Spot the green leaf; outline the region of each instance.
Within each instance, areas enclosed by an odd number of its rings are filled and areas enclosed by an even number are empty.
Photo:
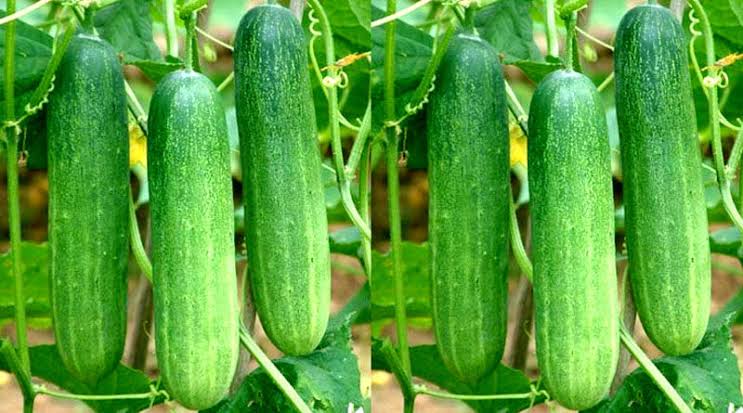
[[[501,0],[478,11],[475,17],[475,25],[480,36],[492,44],[498,52],[503,55],[506,64],[520,60],[529,60],[537,62],[545,61],[533,39],[532,22],[529,13],[531,6],[531,0]]]
[[[740,390],[740,374],[736,357],[732,349],[730,322],[733,317],[731,312],[720,319],[712,319],[706,334],[698,348],[688,355],[675,357],[660,357],[653,362],[674,387],[686,403],[696,412],[721,412],[728,411],[728,405],[741,406],[743,401]],[[644,370],[639,368],[627,377],[614,397],[589,410],[595,413],[608,413],[633,411],[638,412],[663,412],[676,410],[667,398],[651,380]]]
[[[334,253],[338,253],[355,257],[358,256],[358,252],[361,245],[361,234],[355,226],[349,226],[330,233],[330,251]]]
[[[710,248],[712,252],[740,258],[741,256],[741,239],[739,230],[733,226],[717,230],[710,235]]]
[[[563,65],[560,63],[540,61],[524,60],[516,60],[508,63],[514,65],[523,71],[526,76],[535,83],[539,83],[543,78],[553,71],[563,68]]]
[[[21,268],[24,284],[24,292],[26,299],[26,313],[33,326],[42,327],[49,327],[51,320],[48,286],[48,251],[47,244],[37,244],[24,241],[21,245]],[[0,256],[0,324],[13,318],[15,313],[15,305],[14,296],[15,280],[12,274],[12,261],[10,251]]]
[[[163,77],[171,72],[184,68],[184,64],[180,59],[168,56],[165,61],[157,60],[129,60],[124,63],[138,67],[146,76],[154,82],[159,82]]]
[[[347,413],[349,404],[358,407],[364,403],[359,389],[360,377],[357,360],[352,351],[350,324],[353,316],[349,314],[343,322],[330,322],[329,328],[318,349],[308,355],[299,357],[287,356],[272,361],[314,412],[325,413]],[[295,409],[262,368],[258,368],[246,377],[235,394],[212,408],[205,411],[212,413],[290,412]]]
[[[16,19],[15,71],[15,100],[16,116],[24,113],[24,107],[29,100],[34,90],[40,81],[52,54],[54,40],[47,33]],[[0,67],[4,67],[5,61],[5,25],[1,25],[0,30]],[[4,76],[0,76],[0,113],[5,120],[5,106],[4,101],[5,81]],[[5,16],[5,12],[0,9],[0,16]]]
[[[430,303],[429,261],[429,251],[428,244],[417,244],[409,242],[403,242],[401,248],[402,273],[404,281],[406,300],[406,305],[408,317],[415,318],[430,318],[431,314]],[[395,283],[392,271],[392,261],[389,254],[383,254],[377,251],[372,251],[372,319],[376,321],[393,318],[394,314],[395,298],[394,287]]]
[[[468,395],[475,394],[517,394],[530,393],[532,384],[529,379],[521,372],[501,364],[490,374],[473,387],[459,381],[446,369],[435,345],[423,345],[410,348],[411,367],[413,376],[423,379],[451,393]],[[401,389],[404,393],[412,384],[406,376],[396,352],[389,339],[380,340],[375,338],[372,343],[372,368],[393,373],[397,377],[398,382],[402,381]],[[465,401],[469,406],[478,412],[519,412],[527,408],[531,405],[541,403],[545,398],[540,396],[533,401],[528,398],[491,401]]]
[[[95,27],[101,37],[110,43],[118,53],[122,53],[127,61],[149,60],[154,61],[163,60],[160,52],[153,39],[152,28],[152,22],[150,12],[150,0],[121,0],[98,11],[95,16]]]
[[[371,2],[365,1],[336,0],[322,3],[331,25],[334,36],[340,37],[346,40],[355,46],[359,46],[368,50],[370,41]]]
[[[112,373],[105,377],[95,386],[91,387],[79,381],[70,375],[65,368],[55,345],[40,345],[29,348],[32,376],[40,378],[74,394],[91,394],[100,395],[145,393],[150,391],[150,386],[153,385],[160,389],[158,382],[153,382],[143,373],[120,364],[116,368]],[[90,400],[85,401],[93,410],[109,412],[138,412],[145,409],[151,405],[162,403],[165,399],[159,396],[156,400],[142,399],[97,401]],[[0,370],[8,371],[8,367],[4,360],[0,359]]]

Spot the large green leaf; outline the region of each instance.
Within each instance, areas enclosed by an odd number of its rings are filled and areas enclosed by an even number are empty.
[[[151,386],[161,388],[159,382],[150,380],[144,373],[119,364],[113,372],[104,378],[96,385],[91,387],[77,380],[66,370],[55,346],[51,345],[38,345],[30,348],[30,360],[32,376],[40,378],[74,394],[88,394],[99,395],[145,393],[149,392]],[[146,399],[114,400],[91,400],[85,401],[93,410],[101,412],[138,412],[150,406],[164,401],[164,397],[159,397],[153,400]],[[4,360],[0,357],[0,370],[9,371],[8,366]]]
[[[429,262],[429,251],[428,244],[417,244],[403,241],[401,250],[402,272],[406,298],[407,313],[409,317],[418,318],[430,318],[431,314],[430,303]],[[372,320],[377,321],[394,318],[395,295],[394,290],[395,281],[392,270],[392,261],[389,254],[383,254],[377,251],[372,252]]]
[[[95,27],[101,37],[110,43],[118,53],[122,53],[127,61],[148,60],[154,61],[162,59],[160,52],[153,39],[150,9],[151,0],[121,0],[98,11],[95,16]]]
[[[476,27],[481,37],[491,43],[499,53],[503,54],[505,63],[510,63],[521,60],[526,61],[542,62],[544,59],[533,39],[532,22],[529,13],[531,6],[531,0],[501,0],[478,11],[475,20]]]
[[[52,54],[54,39],[46,33],[17,19],[16,24],[15,67],[15,77],[16,115],[23,113],[25,105],[41,79]],[[5,61],[5,31],[6,25],[1,25],[0,30],[0,66],[4,67]],[[5,110],[4,99],[5,81],[4,76],[0,76],[0,113],[5,120]],[[5,12],[0,10],[0,16],[4,16]]]
[[[362,406],[364,401],[360,393],[360,375],[356,358],[351,347],[351,332],[350,325],[353,319],[354,314],[346,314],[344,321],[331,319],[328,330],[317,350],[305,356],[288,356],[272,361],[314,412],[329,413],[347,413],[350,404],[356,407]],[[262,368],[258,368],[245,378],[235,394],[207,411],[214,413],[289,412],[294,411],[294,407]]]
[[[728,411],[728,405],[739,406],[743,405],[743,400],[740,389],[740,374],[736,357],[732,348],[730,324],[740,310],[740,306],[733,306],[719,317],[713,317],[703,341],[695,351],[684,356],[658,358],[653,362],[674,387],[687,404],[696,412],[721,412]],[[675,411],[674,407],[645,372],[639,367],[626,378],[614,397],[589,410],[594,413],[645,412],[658,412]],[[743,299],[739,304],[743,305]]]
[[[47,244],[37,244],[29,242],[23,242],[21,248],[21,269],[23,277],[24,293],[26,300],[26,312],[27,316],[34,326],[44,327],[49,325],[51,319],[48,286],[48,270],[47,266],[48,252]],[[15,311],[14,291],[15,285],[15,279],[12,274],[12,264],[11,253],[0,254],[0,324],[13,318]]]
[[[473,386],[460,382],[446,369],[435,345],[423,345],[410,348],[410,359],[413,376],[427,381],[451,393],[472,395],[477,394],[505,394],[530,393],[532,384],[529,379],[521,372],[501,364],[491,373],[482,379],[477,385]],[[382,340],[374,339],[372,345],[372,360],[374,369],[392,372],[402,383],[402,388],[410,386],[403,372],[397,355],[388,340]],[[532,401],[528,398],[488,401],[465,401],[471,408],[478,412],[519,412],[543,401],[544,397],[539,396]]]

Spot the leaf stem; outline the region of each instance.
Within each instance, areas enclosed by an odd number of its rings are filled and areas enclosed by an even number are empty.
[[[30,372],[30,364],[26,326],[25,296],[24,291],[23,275],[21,271],[22,239],[19,200],[18,143],[19,128],[15,120],[15,71],[16,21],[11,19],[7,24],[5,31],[5,58],[4,69],[6,121],[4,125],[7,142],[6,147],[8,211],[10,239],[10,252],[12,256],[12,272],[15,283],[15,319],[17,340],[21,365],[26,372]],[[16,0],[7,0],[7,13],[11,15],[15,13],[16,5]]]
[[[34,388],[37,394],[43,394],[62,399],[75,400],[121,400],[144,399],[154,399],[160,396],[168,396],[164,390],[156,390],[154,387],[151,391],[144,393],[120,394],[99,395],[87,394],[75,394],[50,390],[42,385],[36,385]]]
[[[510,196],[509,197],[510,217],[509,221],[510,225],[511,243],[514,256],[519,267],[529,281],[533,283],[533,267],[524,247],[521,237],[516,212],[516,208],[513,199],[512,189],[509,185]]]
[[[240,332],[240,341],[251,354],[256,361],[266,372],[271,379],[283,393],[292,403],[300,413],[312,413],[312,411],[293,387],[253,339],[247,331],[245,327],[241,325]]]
[[[173,57],[178,57],[179,53],[177,30],[176,21],[175,0],[164,0],[164,14],[166,30],[165,32],[166,38],[166,42],[167,54]]]
[[[371,185],[371,176],[370,172],[371,166],[371,157],[373,141],[367,139],[364,149],[361,155],[361,161],[359,171],[359,201],[360,205],[359,212],[361,216],[371,229],[370,201]],[[365,273],[370,284],[372,279],[372,252],[371,239],[367,239],[363,237],[361,238],[362,254],[362,259],[364,266]]]
[[[504,400],[523,399],[527,399],[538,396],[537,392],[531,391],[526,393],[504,394],[491,394],[487,395],[467,394],[456,394],[440,391],[432,390],[423,385],[414,385],[414,389],[417,394],[423,394],[443,399],[458,400]]]
[[[231,51],[234,51],[234,47],[210,34],[205,30],[197,26],[195,26],[195,30],[200,34],[214,43]]]
[[[133,201],[133,197],[131,187],[129,189],[129,215],[130,243],[133,254],[138,265],[151,284],[153,280],[153,271],[151,262],[148,258],[140,236],[139,228],[135,211],[136,209]]]
[[[555,0],[545,0],[544,6],[547,46],[547,55],[555,58],[559,57],[559,46],[558,39],[555,16]]]
[[[216,90],[220,92],[223,91],[228,85],[234,81],[234,77],[235,75],[233,70],[218,86]]]
[[[433,0],[421,0],[395,13],[371,22],[371,28],[378,27],[400,18],[426,5]]]
[[[372,111],[371,100],[369,100],[356,139],[354,143],[345,168],[345,172],[347,176],[347,179],[353,179],[363,153],[367,146],[367,139],[371,131]]]
[[[603,41],[593,36],[589,33],[576,25],[575,30],[583,36],[589,40],[593,41],[593,42],[610,50],[613,52],[614,51],[614,47]]]
[[[24,16],[47,4],[53,0],[41,0],[11,14],[7,14],[5,17],[0,18],[0,26],[15,20],[19,19]]]
[[[384,96],[386,127],[386,166],[388,186],[388,207],[390,234],[390,254],[392,262],[392,272],[395,282],[395,316],[398,346],[398,350],[405,375],[411,376],[411,365],[408,345],[407,328],[406,299],[402,269],[401,248],[402,243],[399,195],[398,146],[398,133],[397,126],[390,125],[396,120],[395,93],[395,73],[396,29],[397,23],[393,20],[388,23],[385,28],[385,46],[384,77],[385,83]],[[387,0],[387,14],[392,15],[396,12],[397,0]]]
[[[622,343],[646,372],[653,382],[655,382],[663,393],[664,393],[677,409],[680,413],[691,413],[691,410],[678,393],[633,339],[631,334],[628,332],[623,323],[620,324],[620,339]]]

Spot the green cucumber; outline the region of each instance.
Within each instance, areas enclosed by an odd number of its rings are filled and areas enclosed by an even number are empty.
[[[235,63],[236,107],[240,140],[244,192],[246,237],[249,279],[257,312],[269,338],[284,353],[294,355],[308,354],[318,345],[326,330],[330,303],[330,265],[327,216],[324,201],[324,192],[320,177],[321,159],[317,143],[314,112],[308,68],[307,44],[302,28],[289,10],[277,5],[262,5],[251,9],[240,22],[235,41]]]
[[[81,34],[75,36],[68,47],[56,73],[55,87],[49,98],[47,116],[48,134],[50,293],[56,346],[67,370],[78,379],[92,385],[118,365],[123,352],[126,333],[128,244],[129,150],[125,91],[122,70],[113,48],[96,36]]]
[[[630,10],[622,20],[617,33],[615,55],[617,117],[621,142],[625,215],[625,230],[633,295],[640,319],[651,341],[667,355],[680,355],[691,352],[700,342],[705,332],[709,316],[711,293],[711,266],[701,161],[687,57],[686,35],[669,10],[657,5],[643,5]]]
[[[437,346],[447,368],[463,381],[473,383],[497,367],[503,355],[507,322],[507,289],[509,216],[509,140],[506,99],[502,70],[496,50],[480,38],[468,35],[457,35],[451,41],[438,70],[435,88],[431,95],[427,118],[429,200],[429,239],[431,251],[432,307]]]
[[[595,405],[608,393],[616,367],[619,349],[618,323],[619,319],[615,262],[613,193],[608,130],[600,96],[591,81],[583,75],[573,71],[559,70],[548,75],[539,85],[533,96],[530,108],[528,153],[530,202],[532,217],[536,346],[539,370],[551,397],[569,409],[582,410]]]
[[[197,410],[208,408],[220,401],[227,393],[236,367],[238,352],[238,320],[239,314],[235,266],[233,205],[228,138],[225,114],[215,87],[208,78],[189,69],[170,73],[158,84],[149,111],[148,167],[150,193],[155,334],[158,365],[170,395],[186,407]]]

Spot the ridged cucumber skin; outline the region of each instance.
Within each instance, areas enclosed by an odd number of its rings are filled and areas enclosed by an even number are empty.
[[[158,365],[169,393],[184,406],[196,410],[208,408],[220,401],[227,393],[236,367],[238,352],[238,309],[235,264],[233,204],[228,138],[225,114],[215,87],[207,77],[192,71],[184,70],[171,73],[158,84],[151,103],[149,115],[148,166],[150,193],[155,334]]]
[[[235,70],[236,102],[243,176],[248,269],[256,309],[269,338],[285,354],[300,355],[309,353],[318,345],[326,330],[330,304],[330,263],[327,219],[320,173],[321,159],[317,144],[315,118],[308,69],[307,44],[301,27],[288,9],[275,5],[265,5],[252,8],[240,22],[235,41]]]
[[[122,70],[113,48],[97,37],[81,34],[74,37],[64,55],[56,74],[55,87],[50,95],[47,114],[48,142],[50,285],[52,315],[57,349],[67,370],[81,381],[92,385],[116,367],[122,356],[126,334],[128,243],[129,148],[125,93]]]
[[[710,310],[711,288],[711,268],[707,218],[703,188],[701,157],[698,142],[692,92],[689,74],[686,41],[684,31],[668,9],[655,5],[643,5],[630,10],[621,21],[616,38],[615,60],[617,113],[622,155],[625,216],[625,230],[633,295],[642,324],[652,342],[667,355],[681,355],[691,352],[700,342],[706,329]]]
[[[509,194],[509,141],[506,100],[502,70],[496,51],[486,42],[474,36],[457,35],[451,42],[438,70],[435,88],[431,95],[427,118],[429,199],[429,239],[431,251],[431,285],[433,320],[438,350],[447,368],[464,382],[474,383],[498,366],[504,351],[507,321],[507,297]]]
[[[530,203],[532,218],[536,346],[539,370],[551,397],[566,407],[577,410],[586,409],[596,404],[607,394],[615,371],[619,351],[617,282],[615,264],[613,192],[608,132],[600,96],[589,78],[576,72],[561,70],[550,74],[541,82],[532,98],[529,119],[529,143],[528,148]]]

